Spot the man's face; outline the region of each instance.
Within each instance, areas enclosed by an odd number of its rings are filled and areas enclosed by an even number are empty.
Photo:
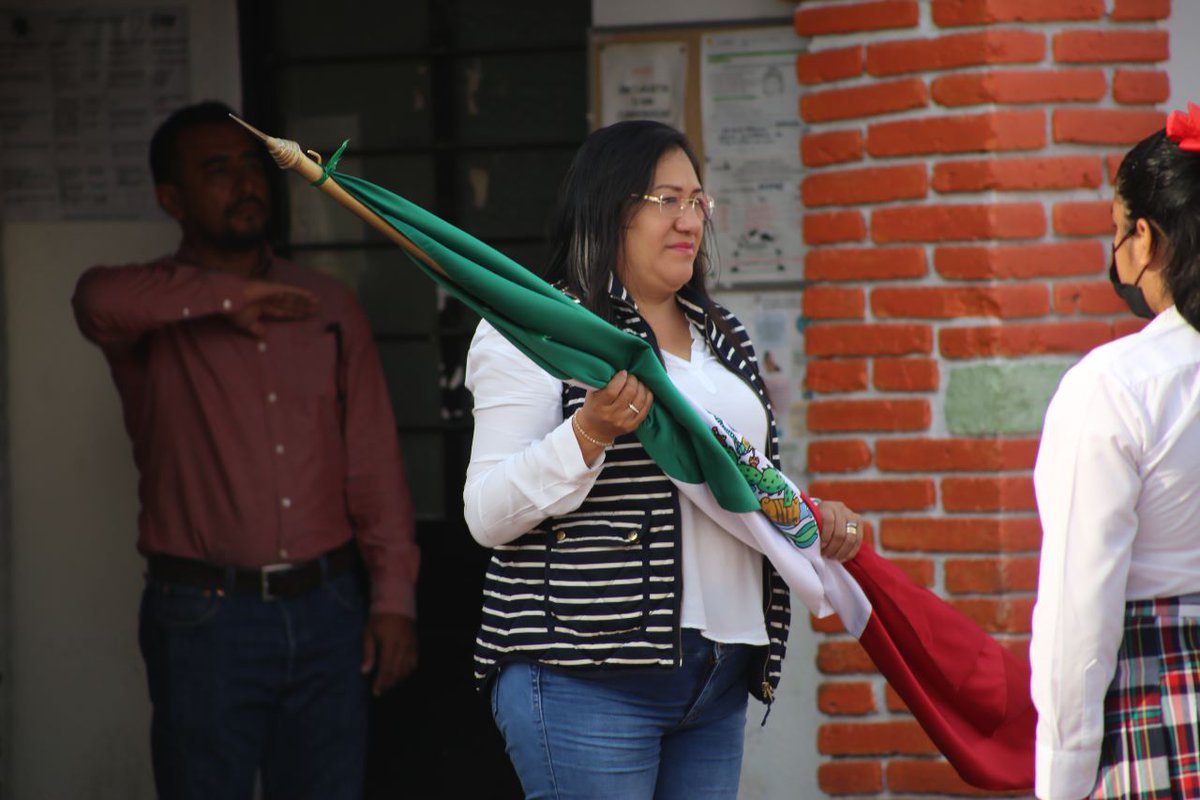
[[[269,215],[269,191],[260,150],[252,138],[233,123],[217,123],[183,130],[178,139],[178,171],[176,181],[157,186],[159,201],[164,210],[179,222],[186,236],[195,242],[223,250],[239,252],[256,248],[263,242]]]

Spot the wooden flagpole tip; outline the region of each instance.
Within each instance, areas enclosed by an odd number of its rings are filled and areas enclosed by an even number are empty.
[[[295,169],[310,180],[316,179],[310,170],[306,168],[306,164],[312,164],[316,171],[316,175],[320,176],[320,168],[302,153],[298,144],[290,140],[277,138],[264,133],[230,112],[229,117],[263,142],[272,157],[280,168],[287,169]]]
[[[269,142],[273,138],[260,131],[256,128],[230,112],[229,117],[265,143]]]
[[[331,196],[403,249],[440,274],[446,274],[443,268],[406,236],[374,211],[352,196],[334,180],[326,180],[327,176],[317,162],[304,153],[295,141],[273,137],[268,135],[231,113],[229,117],[263,142],[271,156],[281,168],[293,170]]]

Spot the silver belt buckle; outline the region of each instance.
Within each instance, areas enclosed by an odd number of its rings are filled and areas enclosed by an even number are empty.
[[[260,593],[261,599],[265,602],[275,601],[277,598],[271,594],[269,584],[270,575],[275,573],[287,571],[293,568],[293,564],[282,563],[266,565],[260,568]]]

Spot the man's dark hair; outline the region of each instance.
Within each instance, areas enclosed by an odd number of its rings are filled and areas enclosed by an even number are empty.
[[[1195,328],[1200,330],[1200,153],[1184,151],[1166,136],[1165,130],[1159,130],[1134,146],[1123,159],[1117,173],[1116,191],[1126,208],[1130,225],[1143,218],[1151,225],[1153,250],[1162,248],[1165,261],[1163,276],[1172,300],[1182,316]]]
[[[184,107],[172,113],[158,128],[151,139],[149,159],[151,172],[155,185],[166,183],[175,183],[178,179],[180,158],[178,143],[180,136],[185,130],[208,125],[231,123],[229,115],[234,112],[230,107],[223,103],[215,101],[206,101]]]

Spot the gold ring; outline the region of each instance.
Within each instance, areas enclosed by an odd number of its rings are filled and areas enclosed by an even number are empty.
[[[640,410],[632,403],[627,403],[628,407],[630,411],[636,415],[640,414]]]
[[[858,523],[852,521],[846,523],[846,532],[848,536],[853,537],[858,537]]]

